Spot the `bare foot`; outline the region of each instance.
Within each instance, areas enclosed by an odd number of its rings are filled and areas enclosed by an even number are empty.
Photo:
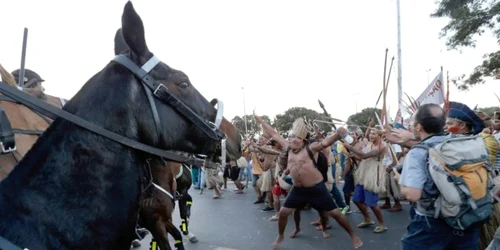
[[[312,220],[311,225],[313,225],[317,226],[321,224],[321,223],[319,219],[317,220],[313,221]]]
[[[291,233],[290,234],[290,238],[294,238],[300,233],[300,229],[296,229]]]
[[[322,234],[324,238],[328,238],[332,235],[326,231],[322,231]]]
[[[355,249],[357,249],[361,247],[362,245],[363,247],[363,242],[361,240],[358,236],[354,236],[352,239],[353,245]]]
[[[278,236],[275,241],[272,245],[272,248],[275,249],[279,246],[279,245],[284,239],[283,235],[278,235]]]

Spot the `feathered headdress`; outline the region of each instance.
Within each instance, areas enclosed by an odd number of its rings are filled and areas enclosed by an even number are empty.
[[[297,118],[294,122],[292,126],[292,129],[290,133],[300,138],[305,140],[307,138],[307,134],[311,132],[309,130],[307,124],[303,118]]]
[[[420,105],[415,99],[411,97],[405,92],[404,93],[408,100],[408,102],[402,99],[401,102],[404,104],[403,107],[407,113],[413,116],[413,115],[418,109]]]

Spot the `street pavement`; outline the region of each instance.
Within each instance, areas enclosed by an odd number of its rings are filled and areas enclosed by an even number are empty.
[[[190,231],[196,235],[199,241],[191,244],[187,239],[184,239],[184,247],[189,250],[258,250],[271,249],[271,245],[277,236],[278,225],[276,221],[267,221],[275,212],[262,212],[263,204],[252,204],[256,197],[255,191],[245,189],[245,194],[236,194],[232,191],[234,187],[233,183],[228,183],[228,190],[223,191],[223,197],[217,200],[213,199],[213,191],[205,189],[204,194],[200,195],[198,190],[190,189],[190,193],[193,198],[193,202]],[[294,228],[293,216],[290,215],[285,233],[285,239],[278,249],[337,249],[341,250],[353,248],[347,233],[331,218],[330,222],[333,228],[328,230],[332,236],[326,240],[321,236],[321,232],[309,223],[317,218],[317,212],[313,209],[301,212],[301,232],[298,237],[292,239],[287,236]],[[392,250],[400,249],[400,240],[404,233],[409,222],[409,206],[407,202],[403,202],[404,208],[402,212],[390,212],[384,211],[384,217],[388,230],[380,234],[373,233],[374,226],[370,228],[360,229],[355,227],[363,220],[361,215],[353,203],[353,213],[346,215],[355,231],[363,239],[364,245],[361,249]],[[148,250],[150,245],[151,235],[149,234],[142,242],[142,246],[133,250]],[[177,205],[173,217],[176,226],[180,225],[180,219]],[[372,220],[376,221],[375,216],[370,212]],[[173,250],[173,238],[169,237]]]

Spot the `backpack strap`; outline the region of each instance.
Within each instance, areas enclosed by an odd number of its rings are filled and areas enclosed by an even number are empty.
[[[431,205],[434,211],[433,214],[433,218],[438,218],[441,208],[441,204],[437,204],[435,201],[439,195],[439,191],[438,194],[433,196],[433,195],[428,194],[431,196],[427,198],[421,198],[421,201],[427,202],[433,204]],[[432,147],[433,145],[428,144],[424,143],[419,143],[410,148],[410,150],[416,148],[424,149],[426,152],[426,156],[424,157],[428,158],[429,156],[429,151]],[[422,204],[417,201],[415,204],[415,209],[418,211],[422,212],[426,211],[426,208],[422,207]],[[428,161],[427,159],[426,166],[427,168],[428,166]],[[428,171],[426,168],[426,172],[428,173]]]
[[[418,144],[417,144],[411,147],[410,149],[417,148],[425,149],[427,151],[431,148],[428,144],[420,143]]]
[[[308,154],[312,161],[315,167],[318,168],[316,160],[315,161],[314,156],[312,151],[309,147],[309,145],[306,145],[306,149],[308,153]]]

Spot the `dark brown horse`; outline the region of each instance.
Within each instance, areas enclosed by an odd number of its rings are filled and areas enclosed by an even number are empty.
[[[216,120],[219,112],[192,85],[188,78],[183,72],[173,69],[160,61],[150,52],[146,44],[142,21],[129,1],[125,6],[122,18],[122,33],[129,50],[116,57],[89,80],[73,98],[57,114],[64,117],[55,119],[15,168],[0,184],[0,224],[1,248],[6,249],[15,245],[33,250],[44,249],[128,249],[134,236],[141,194],[150,182],[150,174],[146,162],[156,161],[169,150],[211,155],[216,153],[221,133],[206,122]],[[3,94],[25,100],[30,98],[13,88],[0,85]],[[37,105],[45,110],[52,110],[40,101]],[[234,155],[240,151],[240,145],[229,147],[236,149]],[[168,154],[173,159],[180,158]]]
[[[150,194],[145,194],[141,203],[140,216],[140,224],[151,232],[160,249],[171,249],[168,239],[167,232],[174,238],[175,242],[174,246],[179,250],[184,249],[182,235],[186,236],[193,243],[197,242],[196,237],[189,230],[189,223],[191,208],[193,201],[188,191],[191,186],[192,182],[190,169],[184,164],[172,162],[165,162],[157,161],[151,164],[151,169],[155,177],[154,182],[166,191],[155,189]],[[220,127],[228,139],[236,141],[227,142],[226,153],[229,159],[235,160],[241,156],[241,152],[236,154],[233,152],[238,152],[238,148],[230,148],[241,143],[241,138],[238,131],[229,121],[224,118],[221,123]],[[180,231],[175,227],[172,221],[172,215],[175,205],[175,200],[178,200],[181,220]],[[167,169],[162,165],[166,163]]]

